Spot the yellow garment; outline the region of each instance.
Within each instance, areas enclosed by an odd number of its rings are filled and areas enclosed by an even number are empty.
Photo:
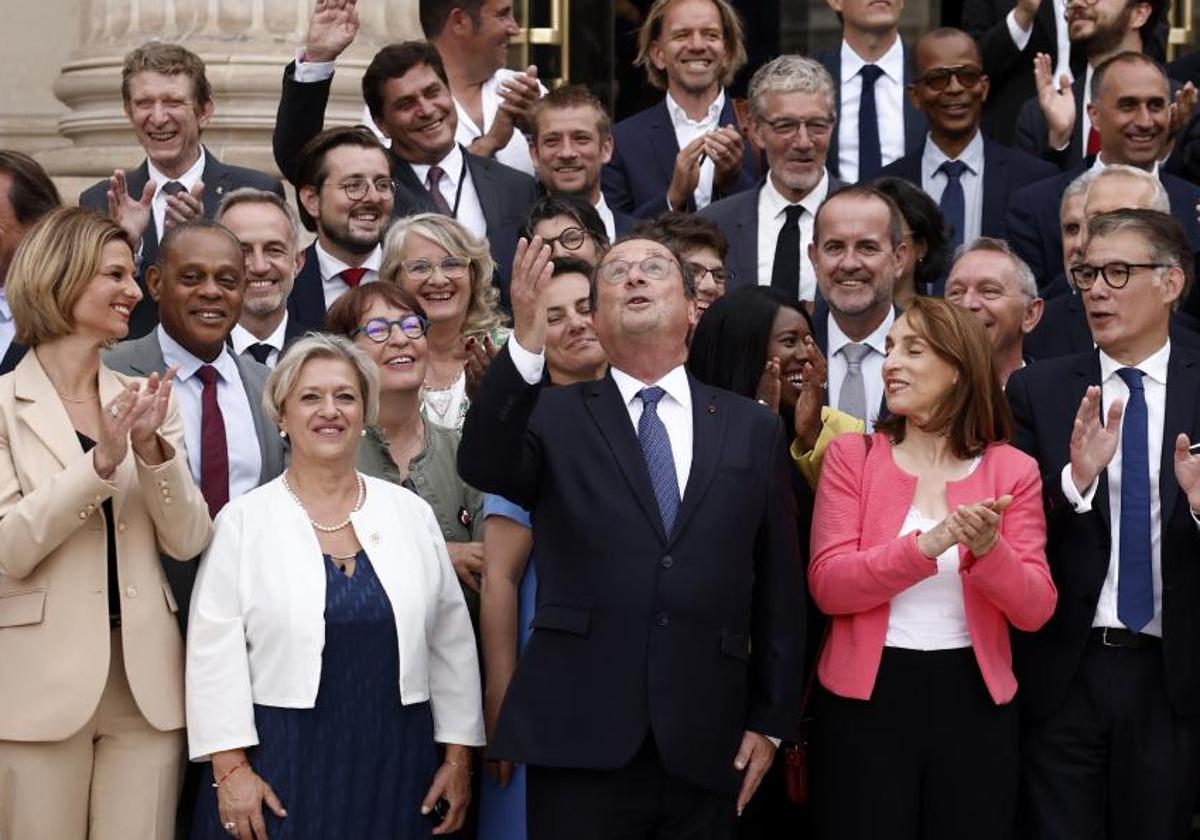
[[[790,450],[791,457],[810,486],[815,489],[818,481],[825,451],[829,444],[836,436],[847,433],[865,433],[865,421],[824,405],[821,410],[822,427],[813,449],[809,451],[804,450],[799,439],[794,440]]]

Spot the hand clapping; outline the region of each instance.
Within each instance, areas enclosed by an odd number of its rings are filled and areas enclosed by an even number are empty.
[[[150,464],[161,463],[165,456],[159,443],[158,431],[165,419],[168,407],[172,383],[178,369],[174,366],[161,378],[153,372],[143,387],[132,381],[115,398],[102,408],[99,419],[99,438],[93,453],[94,467],[99,477],[110,479],[116,468],[124,459],[131,444],[139,458]]]
[[[522,238],[518,241],[510,286],[515,338],[521,347],[533,353],[539,353],[543,350],[548,327],[546,311],[541,301],[541,291],[553,275],[552,248],[536,235],[530,242]]]

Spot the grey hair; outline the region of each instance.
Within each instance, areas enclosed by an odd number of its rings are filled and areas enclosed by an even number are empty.
[[[828,72],[819,62],[803,56],[793,54],[779,56],[759,68],[752,77],[748,87],[749,106],[752,115],[756,120],[764,117],[764,99],[768,94],[797,92],[823,95],[829,103],[829,116],[834,117],[835,92],[832,78]]]
[[[223,223],[223,217],[233,207],[244,204],[268,204],[277,208],[286,216],[290,227],[293,252],[300,249],[301,224],[297,211],[284,199],[272,192],[249,187],[242,187],[234,190],[226,194],[222,200],[215,216],[215,220]]]
[[[1112,164],[1106,166],[1094,176],[1088,187],[1088,193],[1097,184],[1105,178],[1122,176],[1140,181],[1150,190],[1150,200],[1149,205],[1140,209],[1154,210],[1161,213],[1170,214],[1171,210],[1169,197],[1159,177],[1140,168],[1122,164]]]
[[[302,369],[308,362],[318,359],[331,359],[345,361],[355,370],[364,405],[364,424],[373,425],[378,420],[380,384],[377,366],[349,339],[343,336],[324,333],[310,332],[292,342],[281,355],[276,366],[269,376],[263,388],[262,406],[268,418],[277,425],[282,414],[282,407],[295,386]]]
[[[1060,220],[1068,201],[1076,198],[1084,198],[1086,201],[1086,194],[1097,175],[1097,170],[1089,169],[1070,182],[1063,194],[1060,204]]]
[[[1035,275],[1030,267],[1014,250],[1006,240],[985,236],[980,236],[968,243],[959,247],[955,254],[954,259],[956,263],[968,254],[977,252],[998,253],[1008,257],[1013,267],[1018,283],[1018,288],[1022,295],[1032,300],[1039,298],[1039,292]]]

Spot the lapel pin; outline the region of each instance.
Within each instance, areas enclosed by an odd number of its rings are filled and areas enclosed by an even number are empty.
[[[717,410],[715,405],[710,403],[707,407],[708,413],[712,414],[716,413]]]
[[[378,544],[380,541],[380,537],[378,533],[372,533],[369,538],[373,544]]]

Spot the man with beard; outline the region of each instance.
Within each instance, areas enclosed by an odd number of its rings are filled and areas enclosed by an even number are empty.
[[[294,181],[301,219],[308,230],[316,232],[316,240],[304,251],[303,264],[288,300],[288,314],[298,331],[322,330],[327,309],[348,289],[377,280],[382,260],[382,240],[393,213],[394,195],[387,153],[372,133],[363,126],[329,129],[317,135],[299,152]]]
[[[915,52],[917,78],[907,88],[913,103],[928,119],[930,133],[920,149],[882,169],[881,176],[898,176],[920,187],[939,203],[949,234],[951,251],[981,235],[1001,239],[1006,238],[1005,213],[1014,190],[1055,174],[1055,168],[1051,164],[985,139],[980,129],[982,109],[989,93],[989,79],[982,71],[982,59],[975,41],[964,32],[949,27],[930,31],[917,42]],[[940,278],[933,294],[941,294],[943,282]]]
[[[814,301],[818,280],[806,251],[812,240],[815,214],[828,194],[841,185],[826,172],[826,155],[836,127],[833,81],[818,62],[801,56],[780,56],[756,71],[748,88],[754,135],[765,150],[770,171],[758,189],[717,201],[699,214],[718,225],[731,246],[726,263],[733,272],[733,285],[769,285],[803,301]]]
[[[303,332],[296,321],[288,317],[287,304],[297,274],[305,263],[305,252],[299,247],[300,221],[292,207],[273,193],[245,188],[228,194],[218,211],[216,220],[231,230],[241,243],[245,261],[247,284],[241,317],[229,336],[235,353],[252,357],[258,362],[273,368],[286,344]]]
[[[613,130],[615,143],[612,160],[605,165],[602,178],[604,192],[610,207],[638,218],[651,218],[667,210],[694,211],[705,208],[710,202],[753,187],[757,173],[756,157],[736,128],[733,105],[725,90],[746,60],[743,30],[737,13],[726,0],[654,0],[639,30],[637,63],[645,68],[650,84],[667,92],[663,101],[618,123]]]
[[[908,255],[909,246],[902,234],[902,213],[891,198],[871,187],[860,185],[846,188],[829,196],[817,211],[809,253],[827,312],[818,310],[814,318],[814,339],[828,360],[827,397],[829,406],[866,421],[869,432],[882,410],[884,395],[882,369],[886,355],[885,340],[896,315],[892,300],[894,283]]]

